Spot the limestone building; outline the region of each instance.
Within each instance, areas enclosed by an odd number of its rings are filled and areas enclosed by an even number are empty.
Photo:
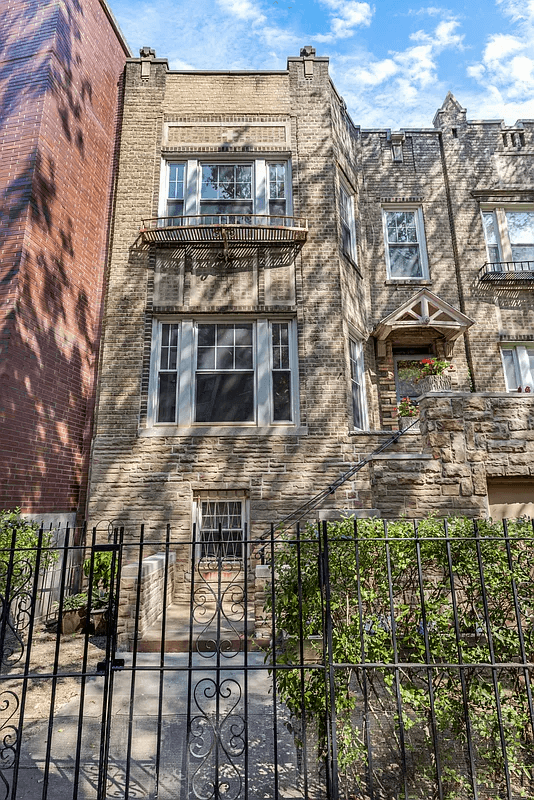
[[[395,410],[401,397],[419,397],[421,361],[434,358],[451,362],[440,390],[419,399],[420,427],[401,436],[328,498],[323,514],[343,510],[387,516],[463,513],[473,516],[532,510],[534,479],[534,352],[534,122],[469,121],[455,97],[448,94],[431,127],[419,130],[366,130],[353,123],[328,74],[328,61],[306,47],[277,72],[176,72],[147,48],[127,62],[120,157],[90,491],[89,519],[114,519],[155,525],[167,520],[185,538],[196,521],[204,535],[220,524],[234,544],[247,524],[255,534],[283,517],[391,438],[399,423]]]

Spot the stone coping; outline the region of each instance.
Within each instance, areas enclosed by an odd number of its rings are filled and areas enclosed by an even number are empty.
[[[142,566],[142,579],[147,578],[152,572],[163,571],[165,564],[166,552],[159,552],[143,559]],[[122,570],[122,577],[136,578],[138,573],[138,564],[134,563],[125,565]],[[176,551],[169,550],[168,561],[169,566],[174,565],[176,561]]]

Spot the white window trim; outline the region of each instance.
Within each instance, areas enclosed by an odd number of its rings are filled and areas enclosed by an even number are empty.
[[[340,225],[343,232],[343,224],[344,216],[343,212],[345,199],[347,202],[349,235],[350,241],[350,252],[346,252],[343,246],[343,237],[341,234],[341,247],[342,253],[353,261],[356,265],[358,264],[357,251],[356,231],[354,209],[354,200],[353,195],[346,184],[340,181]]]
[[[227,166],[233,164],[248,165],[252,166],[252,187],[253,213],[259,215],[268,214],[269,195],[268,186],[268,164],[285,164],[286,170],[285,186],[286,196],[286,216],[292,216],[292,198],[291,161],[286,157],[254,158],[249,154],[239,154],[233,153],[226,156],[219,153],[213,153],[200,158],[184,158],[180,159],[178,155],[167,155],[161,159],[160,181],[158,211],[158,217],[167,217],[167,207],[170,164],[184,164],[184,216],[199,216],[200,209],[201,168],[203,164],[223,165]]]
[[[148,402],[147,407],[147,425],[154,435],[171,435],[179,432],[194,431],[209,433],[213,430],[232,432],[239,431],[251,432],[266,431],[294,432],[299,430],[300,416],[297,329],[296,320],[288,317],[281,318],[205,317],[180,318],[170,317],[153,319]],[[250,422],[194,422],[196,351],[196,326],[199,322],[217,324],[246,322],[253,324],[253,341],[254,355],[253,360],[255,395],[255,420]],[[162,324],[179,324],[178,338],[177,389],[177,420],[173,422],[157,422],[159,362]],[[273,365],[271,338],[271,323],[289,322],[289,360],[292,421],[273,421],[272,377]]]
[[[387,279],[391,281],[413,282],[415,283],[425,280],[429,280],[429,270],[423,212],[422,206],[413,204],[389,204],[382,206],[382,221],[387,275]],[[410,211],[415,212],[415,219],[422,271],[422,275],[413,277],[405,276],[392,275],[391,270],[387,224],[387,213],[393,211]]]
[[[512,252],[512,244],[509,236],[506,218],[506,211],[513,211],[519,212],[526,211],[534,211],[533,204],[518,203],[514,204],[506,203],[498,205],[494,203],[490,204],[482,203],[480,207],[481,217],[482,218],[484,213],[493,213],[497,238],[497,245],[500,261],[514,263]],[[481,219],[485,244],[488,263],[493,263],[491,257],[487,240],[485,234],[485,227],[482,219]]]
[[[352,429],[356,431],[365,431],[369,430],[369,424],[366,385],[366,379],[362,339],[358,335],[349,330],[349,366],[350,388],[350,405]],[[351,346],[353,342],[356,346],[357,350],[357,357],[356,361],[360,380],[360,387],[359,398],[362,421],[362,428],[355,426],[353,408],[353,397],[352,393],[353,383],[351,364],[352,360],[351,355]]]
[[[507,392],[517,392],[519,385],[524,392],[525,386],[529,386],[534,393],[534,376],[531,372],[527,350],[531,349],[534,350],[534,341],[532,342],[523,342],[517,343],[511,342],[501,343],[499,348],[501,358],[505,384]],[[506,368],[503,350],[512,350],[515,372],[518,379],[516,386],[510,386],[507,377]]]

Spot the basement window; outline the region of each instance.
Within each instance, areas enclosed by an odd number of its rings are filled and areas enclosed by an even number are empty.
[[[212,499],[198,499],[198,524],[200,535],[200,558],[221,558],[231,560],[239,560],[243,558],[244,523],[244,501]]]

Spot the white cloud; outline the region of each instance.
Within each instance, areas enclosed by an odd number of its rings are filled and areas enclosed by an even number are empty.
[[[358,2],[355,0],[321,0],[321,4],[331,10],[330,18],[331,29],[329,34],[318,34],[313,37],[316,41],[323,42],[332,42],[339,39],[349,38],[353,36],[356,28],[370,26],[374,12],[368,2]]]
[[[375,59],[367,52],[341,58],[336,70],[335,81],[349,106],[357,111],[356,120],[367,127],[408,127],[414,125],[429,124],[446,93],[447,87],[440,83],[438,75],[439,57],[445,50],[454,51],[463,50],[464,36],[459,33],[459,21],[449,18],[438,22],[430,32],[420,30],[410,36],[411,44],[403,50],[390,52],[387,58]]]
[[[452,47],[461,48],[463,43],[464,36],[454,32],[459,25],[459,23],[456,19],[442,20],[437,26],[433,34],[428,34],[423,31],[418,31],[410,35],[410,40],[415,41],[427,42],[432,46],[434,50],[439,50],[448,47]]]
[[[531,115],[534,104],[532,98],[532,88],[534,77],[534,0],[520,3],[516,0],[497,0],[497,4],[505,15],[515,23],[515,29],[510,33],[499,33],[489,36],[480,61],[470,65],[466,68],[467,75],[476,81],[483,90],[483,94],[477,98],[477,106],[485,113],[489,106],[497,102],[509,112],[520,104],[524,104],[520,116]]]
[[[512,21],[527,21],[534,22],[534,0],[506,0],[497,0],[497,5],[502,7],[503,13],[508,16],[511,17]]]
[[[357,84],[361,86],[377,86],[390,78],[398,72],[400,68],[392,59],[383,59],[385,60],[375,62],[367,67],[357,67],[352,70],[351,79]]]
[[[408,12],[409,15],[415,15],[419,16],[423,15],[436,16],[445,16],[449,14],[449,10],[441,7],[430,6],[417,9],[410,9]]]
[[[516,37],[511,35],[496,34],[490,37],[489,41],[485,48],[483,56],[483,62],[488,65],[492,63],[497,64],[501,59],[505,58],[513,53],[520,51],[524,48],[524,43]]]
[[[237,19],[251,22],[254,24],[260,24],[266,21],[266,18],[259,6],[250,0],[217,0],[222,9],[226,11]]]

